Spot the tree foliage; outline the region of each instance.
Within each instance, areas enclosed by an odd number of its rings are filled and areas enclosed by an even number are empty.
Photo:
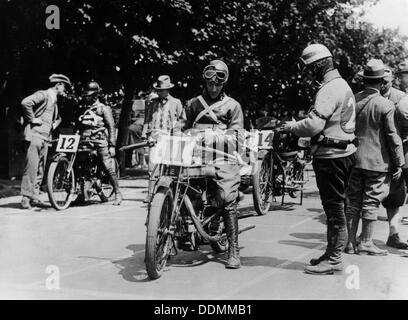
[[[263,106],[274,101],[279,101],[289,108],[308,108],[313,92],[302,84],[296,67],[299,55],[307,44],[317,42],[327,45],[334,55],[341,73],[352,84],[355,74],[370,57],[377,57],[394,66],[408,55],[404,44],[405,40],[394,30],[378,30],[369,23],[361,21],[362,6],[376,2],[371,0],[289,0],[266,1],[250,0],[56,0],[52,1],[20,0],[0,1],[1,77],[9,71],[11,77],[8,96],[11,100],[20,98],[31,90],[45,85],[50,72],[64,72],[77,82],[84,82],[93,79],[99,80],[106,90],[115,89],[123,85],[126,97],[122,110],[121,125],[126,123],[130,108],[130,101],[136,91],[148,89],[159,74],[170,74],[177,85],[173,93],[186,100],[200,91],[202,69],[210,59],[221,58],[230,65],[231,76],[227,90],[246,107]],[[45,26],[45,8],[52,3],[60,8],[61,30],[48,30]]]

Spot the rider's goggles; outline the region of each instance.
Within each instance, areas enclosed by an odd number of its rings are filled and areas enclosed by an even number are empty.
[[[204,76],[205,80],[214,80],[217,82],[221,83],[225,83],[227,80],[228,75],[226,71],[221,70],[209,69],[206,68],[204,71]],[[208,66],[211,67],[213,66]]]

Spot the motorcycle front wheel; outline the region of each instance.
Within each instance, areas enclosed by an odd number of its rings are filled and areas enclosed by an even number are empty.
[[[253,189],[253,196],[254,208],[258,215],[266,215],[269,211],[271,206],[271,202],[273,194],[273,189],[272,185],[273,181],[272,172],[273,168],[273,164],[271,159],[272,155],[267,154],[261,161],[261,163],[258,167],[258,169],[252,177]]]
[[[49,200],[52,206],[57,210],[64,210],[68,208],[72,200],[71,196],[75,190],[75,179],[74,172],[72,169],[68,172],[69,161],[66,157],[62,157],[57,160],[51,163],[48,171],[47,180],[47,191]]]
[[[167,188],[162,188],[157,191],[153,198],[151,205],[148,219],[146,240],[145,261],[147,273],[150,279],[156,279],[161,277],[164,268],[166,264],[172,247],[173,239],[169,232],[171,215],[173,203],[173,195],[171,189]]]

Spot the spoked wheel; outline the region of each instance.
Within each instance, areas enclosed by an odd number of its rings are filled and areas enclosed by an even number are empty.
[[[261,164],[256,172],[252,177],[253,189],[253,195],[254,207],[258,215],[263,215],[267,214],[270,208],[271,204],[271,199],[273,195],[273,181],[272,172],[273,164],[271,160],[270,156],[266,155],[261,162]]]
[[[109,178],[108,174],[104,172],[101,181],[101,191],[99,194],[99,196],[102,202],[105,202],[112,201],[114,197],[114,189],[109,179]],[[118,180],[120,176],[120,168],[116,158],[111,158],[111,164],[109,165],[113,166],[116,173]]]
[[[69,161],[66,157],[62,157],[56,161],[51,163],[49,169],[47,177],[47,191],[49,199],[53,207],[57,210],[64,210],[68,208],[72,200],[71,197],[75,190],[75,178],[74,173],[72,169],[68,172]]]
[[[173,202],[173,196],[172,191],[168,188],[164,188],[157,191],[153,198],[148,219],[145,257],[146,269],[150,279],[156,279],[161,277],[163,270],[165,266],[171,250],[173,241],[172,237],[169,233],[170,222]]]
[[[300,195],[299,194],[303,195],[304,170],[304,166],[302,163],[298,162],[292,162],[287,173],[287,175],[288,179],[287,184],[291,189],[288,193],[292,198],[296,198]]]

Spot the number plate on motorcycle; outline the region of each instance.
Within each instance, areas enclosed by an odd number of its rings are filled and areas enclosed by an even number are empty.
[[[274,135],[274,131],[272,130],[261,130],[260,129],[259,134],[258,146],[263,147],[272,147],[273,139]]]
[[[78,147],[79,143],[80,137],[79,135],[59,135],[58,143],[56,148],[56,152],[64,152],[73,153],[77,152]]]

